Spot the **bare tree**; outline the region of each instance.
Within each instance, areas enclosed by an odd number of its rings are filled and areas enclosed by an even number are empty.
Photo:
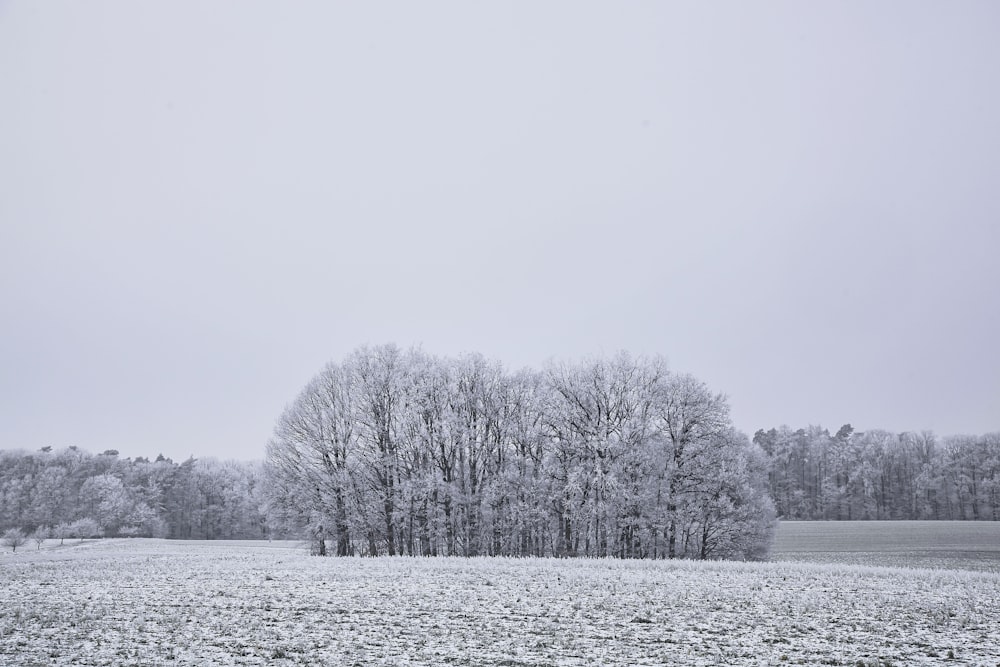
[[[12,547],[13,552],[16,552],[17,547],[21,546],[26,543],[27,539],[23,532],[20,529],[14,528],[6,531],[0,540],[4,546]]]
[[[665,450],[665,499],[667,541],[666,556],[673,559],[685,552],[684,544],[678,545],[685,519],[690,521],[687,502],[700,485],[714,475],[712,450],[717,438],[730,428],[729,408],[724,395],[711,393],[707,386],[690,375],[674,375],[662,387],[663,394],[658,404],[661,431]]]
[[[51,529],[45,526],[39,526],[30,536],[32,540],[36,543],[36,550],[40,550],[41,545],[51,536]]]
[[[749,465],[756,448],[745,438],[733,437],[726,401],[689,376],[670,375],[663,360],[619,356],[576,364],[551,365],[544,373],[525,371],[509,376],[500,365],[475,354],[448,360],[384,346],[357,350],[342,363],[326,366],[283,414],[267,449],[272,510],[312,540],[321,554],[329,537],[337,535],[339,554],[620,556],[625,557],[710,557],[755,554],[769,521],[762,465]]]

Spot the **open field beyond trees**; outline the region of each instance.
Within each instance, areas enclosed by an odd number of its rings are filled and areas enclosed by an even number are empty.
[[[980,521],[781,521],[777,529],[771,555],[772,561],[787,561],[887,566],[893,567],[967,569],[1000,573],[1000,522]]]
[[[831,664],[835,665],[1000,664],[1000,574],[956,569],[914,569],[789,562],[755,563],[589,559],[427,558],[311,558],[304,547],[291,542],[182,542],[148,539],[116,539],[59,545],[55,541],[0,556],[0,665],[198,665],[202,664],[473,665],[717,665]],[[810,551],[805,525],[795,526],[805,553],[816,554],[826,533],[815,533]],[[788,558],[795,543],[783,529],[779,532],[777,558]]]

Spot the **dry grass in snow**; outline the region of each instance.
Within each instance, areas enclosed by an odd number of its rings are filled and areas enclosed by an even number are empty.
[[[835,665],[1000,664],[1000,575],[979,572],[779,563],[762,564],[587,560],[404,558],[350,559],[312,557],[290,543],[192,543],[151,540],[109,540],[0,556],[0,664],[9,665],[315,665],[732,665],[831,664]]]

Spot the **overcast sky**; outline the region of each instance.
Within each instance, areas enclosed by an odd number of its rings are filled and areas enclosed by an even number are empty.
[[[276,418],[325,362],[343,358],[359,345],[392,342],[447,356],[475,350],[515,368],[618,351],[657,355],[729,396],[736,425],[747,432],[783,424],[980,434],[1000,429],[1000,8],[997,2],[391,2],[0,2],[0,449],[78,446],[130,456],[261,458]]]

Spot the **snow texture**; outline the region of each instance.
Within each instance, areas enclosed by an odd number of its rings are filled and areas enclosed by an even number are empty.
[[[292,542],[173,542],[149,539],[119,539],[26,550],[0,557],[0,664],[9,665],[525,665],[773,665],[777,664],[890,665],[940,664],[997,665],[1000,659],[1000,574],[981,572],[784,563],[462,558],[316,558]]]

